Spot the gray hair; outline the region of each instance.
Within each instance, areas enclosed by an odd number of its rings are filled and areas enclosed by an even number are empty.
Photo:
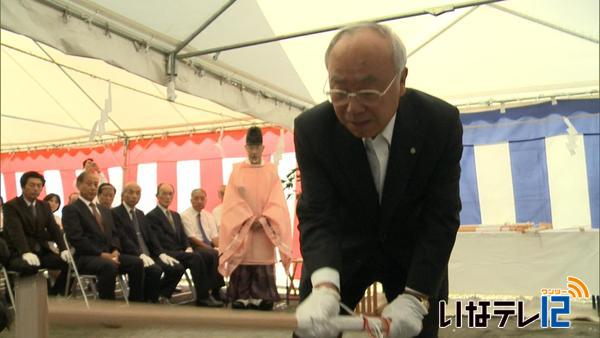
[[[207,195],[205,190],[201,188],[195,188],[197,189],[193,189],[191,192],[191,196],[192,198],[194,194],[198,192],[201,192],[205,194],[203,195]]]
[[[392,49],[392,56],[396,73],[400,73],[404,69],[407,60],[406,49],[403,43],[396,33],[392,31],[389,27],[373,22],[360,22],[343,27],[332,39],[325,53],[325,64],[327,66],[330,53],[333,48],[342,37],[346,35],[351,35],[359,31],[366,30],[371,30],[378,33],[390,42]]]

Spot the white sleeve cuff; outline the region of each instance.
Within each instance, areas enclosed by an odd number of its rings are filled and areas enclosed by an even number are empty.
[[[311,278],[311,282],[313,286],[323,283],[333,283],[340,291],[340,279],[339,272],[332,268],[328,267],[324,267],[316,270],[312,273]]]

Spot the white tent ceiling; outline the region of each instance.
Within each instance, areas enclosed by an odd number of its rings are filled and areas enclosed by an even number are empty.
[[[462,111],[489,109],[488,103],[583,95],[597,97],[599,84],[598,0],[546,0],[478,1],[479,6],[456,5],[457,9],[440,15],[412,15],[434,7],[441,13],[451,8],[451,1],[319,1],[237,0],[188,1],[52,0],[2,1],[2,88],[2,150],[25,145],[58,143],[66,139],[78,142],[87,139],[92,126],[99,117],[107,94],[107,78],[112,81],[112,122],[106,124],[108,134],[135,137],[152,133],[175,132],[233,126],[237,123],[256,123],[257,119],[289,127],[299,111],[325,99],[322,91],[326,76],[322,54],[335,31],[330,31],[182,59],[176,65],[175,87],[180,91],[174,103],[166,100],[166,55],[218,12],[224,10],[178,54],[219,49],[232,45],[383,17],[407,17],[384,22],[402,37],[409,53],[407,85],[433,94],[460,106]],[[57,50],[73,55],[97,58],[109,63],[65,55]],[[46,44],[42,45],[6,31],[19,33]],[[50,57],[63,67],[47,62]],[[43,121],[44,128],[32,121]]]

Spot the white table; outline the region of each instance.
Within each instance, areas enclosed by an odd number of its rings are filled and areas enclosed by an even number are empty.
[[[584,280],[591,294],[599,295],[599,232],[594,229],[586,231],[547,231],[536,233],[499,232],[491,233],[483,232],[459,233],[452,254],[449,265],[449,273],[450,293],[461,294],[540,296],[540,288],[566,288],[567,276],[574,276]]]

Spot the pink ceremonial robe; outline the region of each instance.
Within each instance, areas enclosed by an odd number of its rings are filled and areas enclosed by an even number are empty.
[[[224,276],[230,276],[238,265],[270,265],[276,263],[275,254],[275,247],[277,247],[284,267],[288,269],[291,259],[291,231],[290,218],[281,183],[275,165],[268,163],[253,165],[246,162],[242,162],[234,165],[225,193],[219,237],[219,247],[222,253],[219,262],[219,272]],[[250,228],[256,219],[262,226],[254,230]]]

